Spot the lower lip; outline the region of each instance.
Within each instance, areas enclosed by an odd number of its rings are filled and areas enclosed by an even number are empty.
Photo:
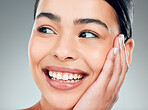
[[[56,89],[67,90],[73,89],[77,87],[82,84],[82,83],[86,77],[86,75],[84,78],[77,82],[71,83],[61,82],[50,79],[46,74],[47,81],[51,86],[52,87]]]

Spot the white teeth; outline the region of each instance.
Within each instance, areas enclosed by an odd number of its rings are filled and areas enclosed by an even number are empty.
[[[71,83],[74,83],[76,81],[72,80],[71,79]]]
[[[57,80],[55,81],[63,82],[72,83],[80,81],[79,79],[83,77],[83,75],[79,74],[66,73],[51,71],[49,71],[49,76],[53,77],[52,78],[52,80]]]
[[[63,82],[61,79],[59,82]]]
[[[53,77],[56,78],[57,78],[57,76],[55,72],[53,72]]]
[[[74,79],[77,79],[78,77],[78,75],[76,73],[74,76]]]
[[[58,73],[57,75],[57,79],[63,79],[61,73]]]
[[[82,78],[81,77],[81,75],[78,75],[78,79]]]
[[[80,80],[75,80],[75,82],[78,82]]]
[[[51,70],[49,73],[50,76],[53,76],[53,74]]]
[[[72,81],[68,80],[65,82],[69,83]]]
[[[68,80],[68,74],[64,74],[63,76],[63,80]]]
[[[70,74],[69,77],[69,79],[73,79],[73,74]]]

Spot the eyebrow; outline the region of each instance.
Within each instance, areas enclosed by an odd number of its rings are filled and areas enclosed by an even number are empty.
[[[56,15],[51,13],[46,13],[42,12],[38,15],[37,15],[36,19],[37,17],[37,19],[42,17],[46,17],[57,22],[60,22],[61,20],[61,18],[60,17]]]
[[[98,19],[95,19],[88,18],[84,19],[78,19],[74,21],[74,23],[75,25],[80,24],[84,24],[95,23],[101,25],[107,29],[108,30],[109,30],[108,26],[102,21]]]
[[[108,26],[102,21],[98,19],[86,18],[82,19],[78,19],[74,20],[74,24],[76,25],[85,24],[93,23],[98,24],[104,27],[108,30],[109,30]],[[37,17],[37,19],[42,17],[46,17],[50,19],[51,20],[58,22],[61,22],[61,20],[60,16],[50,13],[42,12],[38,15],[37,15],[36,19]]]

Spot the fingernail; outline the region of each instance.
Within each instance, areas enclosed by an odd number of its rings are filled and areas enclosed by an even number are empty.
[[[114,48],[114,55],[116,55],[118,50],[118,48]]]
[[[119,39],[120,47],[122,45],[122,41],[124,44],[124,35],[122,33],[121,36]]]

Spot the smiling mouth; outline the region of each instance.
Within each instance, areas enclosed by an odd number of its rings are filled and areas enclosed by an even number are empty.
[[[78,82],[84,78],[86,76],[88,76],[84,73],[80,73],[82,74],[78,73],[67,72],[63,72],[55,71],[47,69],[43,69],[43,71],[46,75],[47,76],[52,80],[64,83],[73,83]]]
[[[48,66],[50,67],[43,68],[42,70],[44,73],[46,77],[47,81],[50,85],[51,86],[54,88],[58,89],[67,90],[75,88],[82,84],[82,83],[86,77],[89,75],[83,71],[82,71],[78,69],[74,69],[62,67],[52,66]]]

